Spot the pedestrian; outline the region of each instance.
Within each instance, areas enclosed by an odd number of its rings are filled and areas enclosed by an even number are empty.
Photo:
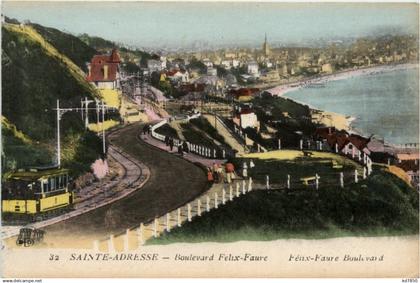
[[[183,155],[183,150],[182,145],[181,143],[178,147],[178,152],[182,157]]]
[[[169,143],[170,151],[173,151],[174,142],[173,138],[169,138]]]
[[[184,142],[182,143],[183,147],[183,151],[187,153],[189,152],[188,145],[187,143],[189,142]]]
[[[213,183],[214,179],[213,174],[210,168],[207,168],[207,179],[209,183]]]
[[[169,146],[169,137],[167,136],[165,136],[165,140],[164,140],[167,147]]]
[[[234,177],[234,167],[233,162],[232,164],[229,160],[225,165],[225,169],[227,177],[227,182],[230,183],[233,181]]]
[[[147,128],[147,132],[150,136],[151,132],[152,126],[150,125],[149,124]]]
[[[218,179],[219,183],[223,183],[224,182],[224,178],[222,166],[221,165],[217,165],[217,169],[216,170],[218,177]]]

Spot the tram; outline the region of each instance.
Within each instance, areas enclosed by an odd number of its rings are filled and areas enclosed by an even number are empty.
[[[6,173],[2,181],[2,220],[6,221],[21,221],[30,222],[42,220],[61,213],[72,208],[74,196],[73,190],[70,187],[69,170],[60,168],[37,168],[33,169],[25,170],[20,169],[14,172]]]

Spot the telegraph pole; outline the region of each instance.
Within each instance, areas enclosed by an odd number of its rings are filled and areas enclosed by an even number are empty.
[[[82,115],[83,117],[83,111],[85,111],[85,126],[86,130],[88,128],[89,120],[89,115],[88,111],[89,109],[88,107],[89,103],[94,102],[94,100],[88,100],[88,99],[86,96],[84,102],[82,99],[81,103]],[[85,107],[83,110],[83,106]]]
[[[96,113],[97,117],[96,121],[97,125],[97,129],[99,129],[99,110],[100,112],[99,107],[100,100],[99,102],[99,100],[95,98],[96,106]]]
[[[102,130],[103,146],[103,152],[104,156],[106,152],[105,135],[105,129],[104,123],[105,119],[104,121],[105,114],[104,116],[105,108],[105,104],[102,100]]]
[[[60,141],[60,121],[61,117],[59,101],[57,98],[57,165],[59,169],[61,166],[61,151],[60,146],[61,148]]]
[[[64,113],[71,111],[86,111],[86,119],[85,121],[86,123],[88,111],[96,109],[97,113],[97,124],[99,130],[99,112],[101,106],[102,114],[102,132],[103,146],[103,150],[104,156],[106,152],[105,129],[105,124],[104,126],[105,118],[105,109],[109,109],[114,107],[109,107],[105,105],[105,102],[96,99],[96,108],[88,108],[87,104],[94,101],[88,101],[86,97],[85,101],[82,100],[82,107],[78,108],[60,108],[60,103],[58,99],[57,100],[56,108],[52,110],[57,110],[56,120],[57,118],[57,165],[60,169],[61,165],[61,153],[60,122],[61,118]]]

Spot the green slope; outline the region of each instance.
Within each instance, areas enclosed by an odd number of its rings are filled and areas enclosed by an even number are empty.
[[[66,56],[85,72],[87,72],[87,68],[86,63],[90,61],[91,59],[97,52],[96,50],[88,45],[77,37],[70,34],[65,33],[53,28],[47,27],[42,26],[37,24],[31,24],[32,27],[47,41],[57,49],[64,55]]]
[[[419,197],[416,191],[394,175],[377,170],[367,180],[363,180],[357,184],[353,183],[343,189],[335,186],[327,187],[322,187],[317,191],[313,189],[289,192],[272,190],[255,190],[217,209],[209,212],[158,238],[149,240],[149,244],[168,244],[178,242],[229,242],[246,240],[251,241],[268,241],[287,238],[310,239],[329,238],[347,236],[382,236],[419,234]]]
[[[52,33],[50,38],[47,42],[33,27],[10,24],[4,24],[2,28],[2,114],[32,141],[31,146],[26,141],[21,141],[26,147],[48,149],[49,156],[42,160],[33,159],[35,164],[29,164],[38,166],[55,159],[54,154],[54,147],[56,139],[56,114],[53,110],[56,105],[56,100],[60,99],[62,106],[80,106],[80,98],[85,97],[93,98],[98,95],[96,89],[85,81],[83,71],[71,60],[59,50],[49,43],[58,41]],[[62,118],[63,146],[63,164],[69,167],[77,174],[84,170],[88,170],[91,161],[100,155],[100,140],[91,133],[85,132],[79,113],[68,112]],[[14,135],[6,131],[3,137],[4,148],[2,152],[11,165],[15,163],[17,167],[27,166],[34,154],[21,155],[18,147],[23,145],[13,139]],[[83,154],[79,154],[81,150],[87,151]]]

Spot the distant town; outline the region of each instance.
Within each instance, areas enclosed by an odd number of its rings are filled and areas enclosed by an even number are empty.
[[[154,53],[128,48],[105,39],[85,34],[77,36],[37,24],[3,17],[2,26],[3,111],[2,124],[5,148],[2,153],[2,216],[5,226],[1,235],[10,245],[43,244],[47,246],[87,248],[99,251],[127,251],[147,243],[156,244],[174,241],[210,241],[273,240],[284,237],[353,235],[368,234],[415,233],[418,224],[419,150],[417,141],[396,146],[372,135],[363,135],[351,127],[351,119],[345,115],[313,108],[283,96],[290,89],[305,87],[321,88],[330,80],[357,74],[379,73],[388,70],[418,67],[418,36],[400,35],[361,38],[349,43],[334,43],[322,48],[296,47],[271,48],[269,34],[262,33],[261,48],[235,48],[194,52]],[[36,223],[36,229],[23,227],[29,223]],[[75,241],[74,234],[83,236]]]

